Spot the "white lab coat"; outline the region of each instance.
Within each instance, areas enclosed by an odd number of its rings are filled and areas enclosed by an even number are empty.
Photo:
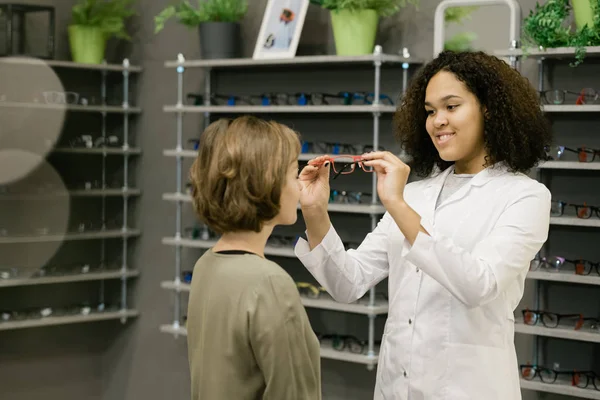
[[[545,186],[523,174],[509,173],[502,162],[493,167],[483,170],[435,209],[436,202],[446,176],[454,171],[454,166],[431,178],[408,184],[405,190],[405,200],[422,218],[421,224],[430,234],[419,233],[413,245],[406,240],[390,215],[386,213],[358,249],[345,251],[341,240],[332,226],[320,245],[311,251],[306,241],[301,239],[295,247],[296,255],[316,279],[337,301],[349,303],[358,299],[384,278],[389,277],[389,310],[379,355],[374,398],[380,400],[521,400],[518,368],[514,344],[514,311],[522,297],[529,264],[548,237],[551,194]]]

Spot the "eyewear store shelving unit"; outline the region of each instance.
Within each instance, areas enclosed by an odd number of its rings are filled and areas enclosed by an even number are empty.
[[[544,343],[539,337],[555,338],[594,343],[600,343],[600,330],[585,327],[575,330],[573,325],[560,324],[554,328],[545,327],[540,320],[536,325],[528,325],[524,323],[523,316],[518,316],[515,323],[515,332],[527,335],[534,335],[534,352],[533,363],[551,368],[553,360],[544,360]],[[535,300],[537,310],[544,310],[547,294],[543,281],[600,286],[600,278],[592,267],[590,275],[577,275],[574,270],[553,270],[542,267],[529,271],[527,278],[535,282]],[[529,390],[573,396],[575,398],[600,399],[600,391],[594,389],[594,385],[590,382],[587,388],[581,388],[572,385],[570,381],[560,383],[560,376],[556,383],[544,383],[536,377],[532,380],[521,379],[521,388]],[[538,168],[537,174],[538,180],[547,183],[553,172],[558,173],[562,170],[570,170],[574,173],[600,173],[600,161],[596,155],[596,160],[592,162],[566,161],[557,160],[544,162]],[[546,67],[545,60],[558,59],[566,63],[573,61],[575,54],[575,48],[555,48],[528,51],[528,56],[537,60],[538,66],[538,90],[543,92]],[[600,219],[593,215],[588,219],[566,216],[551,216],[550,221],[550,235],[554,226],[573,227],[575,229],[600,229]],[[544,111],[552,115],[556,113],[567,113],[574,119],[579,117],[581,113],[595,113],[600,119],[600,104],[571,105],[544,105]],[[494,52],[499,56],[510,56],[523,57],[523,51],[519,49]],[[586,53],[587,60],[600,57],[600,47],[588,47]],[[549,254],[547,245],[540,251],[540,256],[551,257],[556,254]],[[600,174],[598,178],[591,178],[597,183],[600,179]],[[592,314],[583,317],[598,317]],[[555,198],[553,193],[553,200],[563,200]],[[596,134],[595,130],[589,134]]]
[[[55,233],[42,231],[29,234],[11,233],[10,229],[0,236],[0,289],[31,286],[95,281],[99,283],[98,304],[76,304],[69,310],[46,308],[38,310],[3,310],[0,320],[0,331],[9,330],[110,320],[119,320],[123,323],[139,314],[137,310],[127,307],[127,281],[139,275],[138,271],[128,268],[128,240],[139,235],[141,231],[128,227],[128,204],[130,197],[141,195],[139,190],[129,186],[130,157],[141,154],[141,149],[130,147],[130,119],[132,115],[141,113],[141,109],[129,105],[130,75],[140,73],[142,68],[130,65],[126,58],[122,64],[89,65],[65,61],[18,58],[2,58],[0,62],[5,68],[52,68],[57,74],[78,71],[84,74],[101,74],[100,101],[98,105],[78,101],[61,99],[54,101],[43,98],[41,102],[23,102],[11,101],[10,94],[0,102],[0,110],[10,108],[12,113],[27,109],[36,112],[65,112],[65,120],[73,113],[84,113],[101,114],[99,146],[88,146],[61,144],[50,149],[49,155],[63,159],[75,155],[88,156],[101,164],[101,179],[96,187],[87,187],[83,189],[70,189],[62,188],[43,190],[35,181],[37,191],[33,193],[16,189],[10,185],[0,188],[0,202],[2,207],[10,207],[10,203],[34,201],[59,197],[78,198],[84,200],[96,198],[101,200],[101,222],[91,228],[87,226],[79,229],[68,229],[66,233]],[[34,246],[56,243],[58,247],[74,241],[92,241],[101,240],[99,257],[92,257],[89,263],[79,263],[75,266],[59,264],[27,267],[31,270],[39,268],[34,274],[24,274],[18,266],[8,265],[1,255],[12,247],[24,244]],[[108,188],[107,183],[107,157],[122,157],[123,182],[121,188]],[[103,146],[107,142],[107,117],[123,116],[122,128],[123,132],[120,148]],[[122,74],[122,105],[108,105],[107,100],[109,90],[107,78],[109,73]],[[107,226],[106,221],[111,219],[107,211],[106,202],[109,197],[122,197],[122,227]],[[107,240],[122,239],[120,263],[106,258]],[[120,281],[119,300],[105,299],[105,280]],[[70,227],[74,218],[69,209]],[[93,127],[85,126],[85,130],[96,131]],[[41,92],[44,88],[35,88]]]
[[[182,263],[181,253],[183,248],[188,247],[207,249],[213,246],[215,242],[211,241],[183,238],[182,233],[182,208],[185,202],[190,202],[191,198],[184,190],[182,163],[184,158],[195,158],[197,151],[183,149],[183,115],[187,113],[204,113],[205,126],[211,114],[295,114],[336,113],[371,114],[373,118],[373,131],[372,144],[375,149],[379,147],[379,128],[380,118],[383,113],[395,113],[396,106],[384,105],[377,101],[367,105],[252,105],[218,106],[205,102],[203,106],[186,106],[183,102],[183,76],[186,68],[205,68],[204,99],[211,99],[211,70],[235,67],[249,69],[276,67],[282,68],[288,72],[286,68],[306,64],[315,67],[340,66],[351,67],[373,65],[374,73],[374,99],[380,99],[381,66],[388,63],[402,68],[397,71],[402,80],[402,93],[407,87],[409,67],[420,63],[412,58],[405,51],[403,56],[382,54],[378,45],[372,55],[352,57],[326,56],[300,56],[292,59],[274,60],[259,60],[247,59],[186,61],[181,54],[177,60],[164,63],[167,68],[175,68],[178,76],[177,93],[177,104],[163,107],[165,112],[175,114],[177,119],[177,144],[175,149],[164,150],[164,156],[177,158],[176,193],[165,193],[162,199],[176,203],[177,217],[174,237],[163,238],[163,245],[175,246],[176,252],[174,281],[162,282],[161,286],[165,289],[176,291],[173,323],[160,326],[161,331],[176,335],[186,335],[187,331],[180,321],[181,315],[181,292],[189,291],[190,286],[181,281]],[[325,342],[321,343],[321,357],[368,365],[367,369],[373,369],[377,362],[378,354],[375,336],[375,316],[387,314],[387,302],[376,301],[375,287],[370,292],[368,299],[351,304],[338,303],[329,297],[314,299],[302,296],[305,307],[366,315],[369,319],[369,333],[367,351],[361,354],[335,350]],[[372,204],[329,204],[329,212],[370,215],[372,230],[385,210],[377,201],[375,174],[373,174],[372,191]],[[265,248],[265,256],[296,258],[292,247],[269,247]],[[300,161],[307,161],[317,156],[317,154],[301,154]]]

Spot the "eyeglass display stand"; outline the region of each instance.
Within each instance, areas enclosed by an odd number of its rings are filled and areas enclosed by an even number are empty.
[[[120,294],[120,309],[115,311],[109,310],[87,314],[60,316],[0,322],[0,330],[7,330],[108,320],[119,320],[123,323],[139,315],[138,311],[127,306],[127,280],[138,276],[140,272],[128,268],[128,238],[139,236],[140,230],[128,228],[128,201],[130,197],[139,195],[140,191],[129,186],[129,156],[141,154],[140,149],[132,148],[129,144],[130,126],[129,115],[141,113],[141,109],[129,105],[130,73],[141,73],[141,67],[130,65],[129,60],[125,58],[121,64],[109,64],[91,65],[59,60],[45,60],[41,64],[39,59],[28,58],[1,58],[0,63],[11,63],[17,68],[22,65],[39,66],[47,66],[55,69],[100,71],[101,75],[101,105],[83,105],[69,104],[64,107],[67,111],[97,113],[101,113],[101,135],[106,143],[107,133],[107,114],[123,114],[123,144],[121,148],[86,148],[54,147],[50,153],[101,155],[102,175],[101,189],[69,190],[68,194],[73,197],[101,197],[101,219],[106,222],[106,197],[119,196],[123,198],[122,209],[123,216],[122,227],[118,229],[111,229],[104,226],[98,230],[83,232],[71,232],[61,235],[0,236],[0,246],[23,243],[41,243],[80,240],[101,240],[100,264],[106,266],[106,239],[122,238],[121,270],[116,270],[38,277],[19,277],[12,279],[0,279],[0,288],[54,284],[89,281],[98,281],[100,305],[104,303],[104,281],[108,279],[113,280],[121,279]],[[123,187],[117,190],[107,188],[106,173],[106,156],[123,155]],[[123,102],[121,106],[107,106],[107,76],[109,72],[120,72],[123,77]],[[47,108],[46,104],[0,102],[0,107]],[[14,194],[19,197],[26,195]]]
[[[397,107],[384,105],[379,102],[380,94],[381,68],[383,62],[401,66],[402,70],[402,94],[407,88],[409,66],[423,63],[411,57],[406,48],[402,55],[393,55],[383,54],[380,46],[376,46],[374,54],[363,56],[300,56],[289,59],[268,59],[186,60],[182,54],[178,55],[177,60],[165,62],[165,68],[175,68],[177,73],[177,104],[164,106],[164,113],[176,113],[176,149],[165,149],[163,155],[176,158],[176,193],[163,193],[163,200],[176,202],[177,212],[175,231],[175,237],[164,237],[161,243],[175,247],[175,273],[174,280],[160,283],[162,288],[175,291],[174,316],[172,323],[160,326],[160,330],[175,336],[187,335],[186,327],[181,325],[181,292],[188,292],[191,286],[181,282],[182,262],[182,249],[188,247],[207,249],[214,245],[216,241],[182,238],[182,209],[185,202],[191,202],[191,197],[183,192],[182,162],[184,158],[196,158],[197,151],[183,149],[183,115],[187,113],[203,113],[206,128],[211,114],[310,113],[370,113],[373,117],[373,148],[379,148],[379,126],[380,118],[383,113],[394,113]],[[218,69],[225,69],[234,67],[257,68],[296,66],[302,64],[310,64],[314,66],[343,65],[348,67],[372,64],[374,68],[374,103],[369,105],[262,105],[218,106],[210,105],[211,85],[211,71]],[[366,365],[369,370],[374,369],[378,358],[378,349],[375,345],[375,318],[379,315],[386,315],[388,310],[387,302],[376,301],[375,287],[370,290],[369,304],[343,304],[330,299],[312,299],[302,296],[305,307],[365,315],[369,317],[368,338],[368,349],[366,354],[355,354],[345,351],[338,351],[322,343],[321,357]],[[204,68],[204,106],[188,106],[183,104],[183,76],[186,68]],[[378,221],[385,211],[384,207],[377,202],[376,174],[372,174],[372,204],[329,204],[329,212],[335,212],[353,214],[366,214],[371,216],[371,229],[375,228]],[[271,256],[296,258],[293,248],[267,247],[264,255]],[[300,160],[307,161],[319,154],[300,154]],[[288,72],[294,71],[291,67]]]
[[[563,328],[547,328],[540,324],[534,326],[524,325],[522,317],[516,316],[515,333],[527,335],[533,335],[533,357],[530,361],[534,364],[552,367],[552,360],[544,360],[544,343],[539,336],[587,342],[600,343],[600,334],[583,330],[575,330],[571,327]],[[550,272],[538,270],[528,272],[527,279],[534,282],[534,307],[538,310],[545,310],[547,295],[544,282],[562,282],[576,284],[596,285],[600,286],[600,277],[576,275],[572,272]],[[544,91],[544,60],[549,59],[563,59],[571,61],[575,58],[575,48],[568,48],[534,49],[528,50],[526,55],[522,49],[514,48],[507,50],[495,51],[494,54],[500,57],[513,57],[520,58],[525,56],[536,59],[538,64],[538,91]],[[549,393],[553,393],[588,399],[600,399],[600,391],[596,391],[591,384],[588,388],[579,388],[575,386],[554,383],[550,384],[535,380],[530,381],[522,379],[520,384],[523,389]],[[552,171],[569,170],[592,171],[600,171],[600,163],[596,162],[587,163],[575,161],[547,161],[540,164],[536,172],[537,179],[547,185],[549,176]],[[600,228],[600,219],[583,219],[568,216],[550,217],[550,226],[565,226],[595,228]],[[592,104],[590,105],[543,105],[543,110],[548,113],[573,113],[576,117],[579,113],[600,112],[600,105]],[[595,58],[600,57],[600,47],[586,47],[586,58]],[[548,252],[547,243],[540,250],[540,256],[545,257],[551,256]]]

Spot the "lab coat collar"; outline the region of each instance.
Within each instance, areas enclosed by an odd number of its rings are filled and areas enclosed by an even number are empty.
[[[499,162],[491,166],[486,168],[478,173],[470,180],[468,184],[463,187],[448,200],[442,204],[447,204],[459,200],[468,194],[471,188],[475,186],[482,186],[493,179],[502,175],[508,173],[508,168],[505,162]],[[455,168],[454,164],[430,179],[424,191],[428,201],[426,209],[429,213],[433,213],[437,199],[443,186],[445,180],[450,173],[454,173]]]
[[[508,168],[505,162],[499,162],[486,168],[475,175],[470,181],[470,186],[482,186],[494,178],[505,174],[508,172]],[[454,173],[455,168],[454,164],[432,178],[427,185],[427,188],[433,187],[442,189],[441,188],[445,180],[450,173]]]

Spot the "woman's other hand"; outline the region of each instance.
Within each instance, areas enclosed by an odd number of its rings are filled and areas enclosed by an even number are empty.
[[[377,174],[377,189],[378,195],[383,205],[388,209],[390,205],[404,201],[403,193],[410,173],[410,167],[393,154],[387,151],[379,151],[377,152],[366,153],[361,156],[365,161],[362,163],[366,166],[371,166]]]
[[[320,156],[309,161],[307,166],[303,168],[299,176],[299,180],[302,188],[300,198],[301,207],[303,212],[309,212],[314,211],[326,213],[330,195],[330,188],[329,184],[330,168],[328,156]]]

